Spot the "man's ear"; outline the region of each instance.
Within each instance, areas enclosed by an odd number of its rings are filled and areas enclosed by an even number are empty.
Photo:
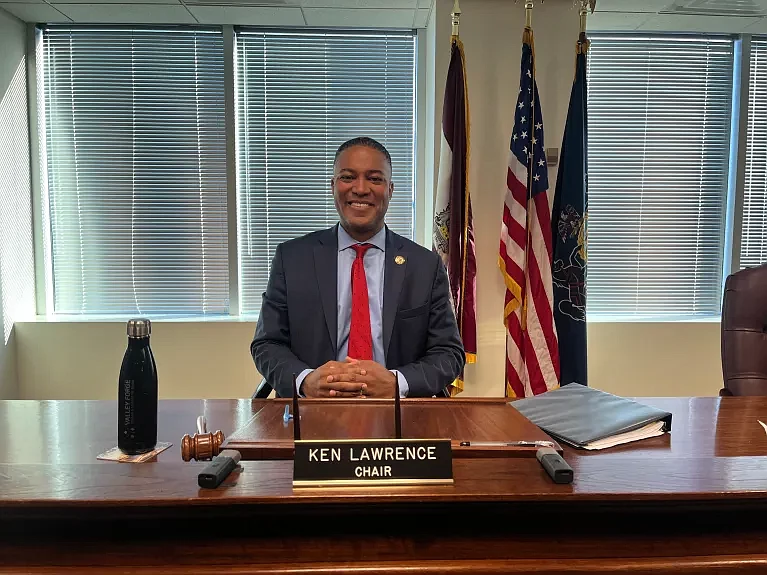
[[[394,188],[394,184],[392,181],[389,186],[389,200],[391,200],[393,194]]]

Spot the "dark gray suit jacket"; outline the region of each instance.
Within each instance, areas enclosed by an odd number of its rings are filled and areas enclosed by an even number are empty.
[[[282,243],[276,248],[251,350],[257,368],[280,397],[292,396],[293,376],[308,368],[315,369],[337,357],[337,226]],[[450,301],[447,273],[438,255],[387,229],[382,320],[384,349],[387,368],[399,370],[407,379],[410,397],[429,397],[439,393],[459,375],[465,363],[465,354]],[[398,255],[405,259],[402,265],[395,262]]]

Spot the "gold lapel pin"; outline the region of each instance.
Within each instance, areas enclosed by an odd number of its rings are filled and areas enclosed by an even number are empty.
[[[406,261],[404,257],[400,255],[399,255],[395,257],[394,260],[397,265],[401,265],[405,263],[405,261]]]

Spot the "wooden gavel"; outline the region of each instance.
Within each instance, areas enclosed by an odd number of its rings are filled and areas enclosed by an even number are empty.
[[[209,460],[220,453],[220,448],[224,441],[224,434],[219,429],[214,433],[207,432],[206,425],[206,421],[204,416],[198,416],[197,421],[197,433],[190,437],[187,433],[182,437],[181,444],[181,452],[183,460],[188,462],[193,459],[198,461]]]

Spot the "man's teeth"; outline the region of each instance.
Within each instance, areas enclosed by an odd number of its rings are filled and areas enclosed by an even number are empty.
[[[356,202],[351,202],[351,205],[357,207],[366,207],[370,205],[371,204],[366,203]]]

